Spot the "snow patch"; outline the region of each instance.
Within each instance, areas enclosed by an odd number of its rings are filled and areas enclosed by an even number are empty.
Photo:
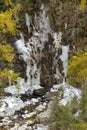
[[[69,102],[75,97],[77,97],[78,101],[81,97],[81,90],[76,88],[72,86],[67,84],[68,83],[61,83],[63,84],[54,85],[52,89],[51,88],[51,92],[55,92],[59,90],[60,89],[64,90],[63,91],[62,93],[63,95],[63,99],[61,99],[60,103],[61,105],[65,105]]]

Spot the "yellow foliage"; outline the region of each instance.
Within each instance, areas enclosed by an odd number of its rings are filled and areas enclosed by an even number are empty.
[[[16,4],[16,5],[12,11],[13,15],[17,15],[17,12],[18,14],[21,9],[21,4],[17,3],[19,4]]]
[[[6,44],[8,45],[4,45],[0,44],[0,60],[6,61],[7,62],[12,63],[13,60],[15,55],[14,50],[11,46],[12,45]]]
[[[6,6],[14,4],[12,2],[12,1],[13,0],[4,0],[4,3]]]
[[[83,122],[82,123],[78,123],[73,125],[74,126],[74,130],[87,130],[87,123]]]
[[[3,41],[4,40],[3,37],[5,38],[7,36],[11,34],[11,35],[15,35],[17,31],[17,24],[15,24],[19,21],[18,20],[17,14],[19,13],[21,6],[20,4],[13,3],[16,1],[10,0],[2,0],[3,6],[1,9],[4,11],[0,11],[0,32],[3,36],[1,40],[3,40],[1,41],[0,46],[0,61],[4,62],[8,68],[4,68],[2,71],[0,68],[0,86],[4,85],[2,84],[7,85],[5,84],[9,83],[10,79],[12,81],[16,79],[19,75],[19,73],[15,73],[14,71],[10,71],[10,68],[14,67],[11,65],[13,65],[12,63],[15,55],[13,47],[5,41]],[[4,6],[4,10],[3,8]]]
[[[68,66],[68,71],[69,83],[72,84],[77,84],[82,85],[84,81],[84,84],[87,83],[87,52],[83,52],[85,53],[81,52],[81,53],[77,53],[76,55],[72,57],[69,63],[70,63],[69,68]]]
[[[11,32],[9,33],[14,34],[16,30],[16,24],[15,20],[12,20],[12,14],[13,16],[11,9],[10,11],[2,12],[0,14],[0,31],[4,33]]]
[[[5,68],[1,71],[0,72],[0,84],[3,85],[7,83],[12,82],[21,74],[17,73],[16,73],[12,70],[10,70],[6,68]]]
[[[10,9],[4,12],[0,12],[0,31],[4,33],[4,34],[8,32],[13,35],[16,33],[17,29],[16,20],[16,16],[19,11],[21,7],[20,4],[18,4],[12,9]]]
[[[83,11],[84,10],[86,6],[87,0],[81,0],[81,10]]]

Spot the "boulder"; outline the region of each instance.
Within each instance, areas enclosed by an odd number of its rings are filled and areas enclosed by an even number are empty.
[[[43,97],[46,101],[50,101],[54,99],[57,95],[57,92],[47,92]]]
[[[20,97],[24,102],[32,98],[32,95],[30,91],[29,90],[24,93],[26,94],[20,94]]]
[[[47,91],[43,88],[39,88],[41,89],[37,89],[33,91],[33,95],[38,96],[43,96],[46,92]]]

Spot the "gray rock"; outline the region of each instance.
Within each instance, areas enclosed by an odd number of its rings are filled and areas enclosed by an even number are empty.
[[[38,96],[43,96],[46,92],[44,88],[41,88],[33,91],[33,95]]]
[[[15,123],[14,125],[14,122],[9,122],[9,124],[8,125],[12,127],[14,127]]]
[[[42,97],[47,101],[49,101],[53,99],[57,96],[57,92],[48,92]]]

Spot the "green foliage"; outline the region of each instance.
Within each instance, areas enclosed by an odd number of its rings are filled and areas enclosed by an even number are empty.
[[[73,130],[87,130],[87,123],[86,122],[82,122],[80,123],[74,124],[73,126]]]
[[[78,102],[77,97],[74,97],[70,104],[70,106],[72,114],[74,114],[78,111],[79,107],[79,103]]]
[[[35,9],[35,5],[33,0],[16,0],[18,1],[15,0],[15,3],[21,5],[21,9],[20,10],[22,14],[24,17],[25,13],[26,12],[30,13]],[[21,17],[20,15],[22,15],[20,14],[18,15]],[[22,22],[24,22],[23,20]],[[20,19],[20,20],[21,20],[22,19]]]
[[[34,4],[32,0],[26,0],[21,2],[23,9],[30,12],[31,11],[34,9]]]
[[[69,62],[68,73],[68,79],[70,84],[79,86],[80,88],[80,85],[82,89],[85,89],[87,86],[87,52],[86,51],[84,52],[78,52],[73,56]]]
[[[4,4],[7,6],[11,5],[12,7],[13,3],[12,0],[4,0]]]
[[[87,121],[87,90],[84,90],[82,94],[82,97],[80,103],[81,101],[80,106],[81,111],[80,114],[80,118],[85,121]],[[86,127],[87,127],[87,126],[86,125]]]
[[[74,121],[74,119],[70,108],[69,104],[65,105],[66,106],[61,106],[59,103],[59,101],[60,100],[56,99],[53,104],[51,111],[50,121],[49,130],[66,130],[67,129],[68,130],[71,126]]]
[[[83,111],[87,112],[87,98],[85,99],[84,97],[85,101],[83,101],[83,97],[82,96],[81,103],[79,104],[77,103],[76,98],[72,100],[72,102],[68,104],[64,105],[66,106],[62,106],[59,104],[59,100],[58,99],[54,99],[56,100],[54,101],[51,109],[50,119],[48,120],[50,120],[49,125],[49,130],[87,130],[87,121],[85,117],[86,112],[85,114],[82,113],[84,113]],[[81,112],[80,112],[78,117],[76,118],[75,119],[74,114],[80,109]],[[75,107],[73,107],[73,102],[75,105]],[[76,103],[78,107],[76,109]],[[75,110],[73,113],[74,108]]]
[[[15,55],[15,53],[13,47],[9,44],[8,43],[8,39],[9,35],[11,38],[12,34],[13,36],[16,35],[17,29],[18,27],[16,23],[18,22],[17,14],[19,13],[21,6],[19,3],[15,4],[15,0],[14,1],[12,0],[2,0],[0,1],[0,5],[3,5],[1,6],[0,7],[0,37],[1,35],[0,43],[1,41],[0,46],[0,60],[2,63],[3,65],[3,63],[6,64],[4,69],[2,64],[1,67],[3,68],[0,68],[0,86],[2,89],[2,85],[4,87],[8,84],[14,83],[13,82],[19,75],[19,73],[16,73],[14,72],[12,66],[13,68],[13,62]],[[1,92],[1,88],[0,90]]]
[[[50,9],[49,13],[51,22],[53,29],[57,31],[58,30],[59,32],[59,30],[63,32],[62,41],[65,41],[63,42],[68,44],[70,43],[75,45],[77,50],[82,49],[80,48],[84,49],[87,44],[87,11],[86,4],[85,0],[49,0],[50,2]]]
[[[16,78],[21,74],[17,73],[16,73],[12,70],[10,70],[6,68],[4,68],[0,73],[0,85],[3,86],[7,85],[7,84],[11,85],[14,80],[16,80]]]

